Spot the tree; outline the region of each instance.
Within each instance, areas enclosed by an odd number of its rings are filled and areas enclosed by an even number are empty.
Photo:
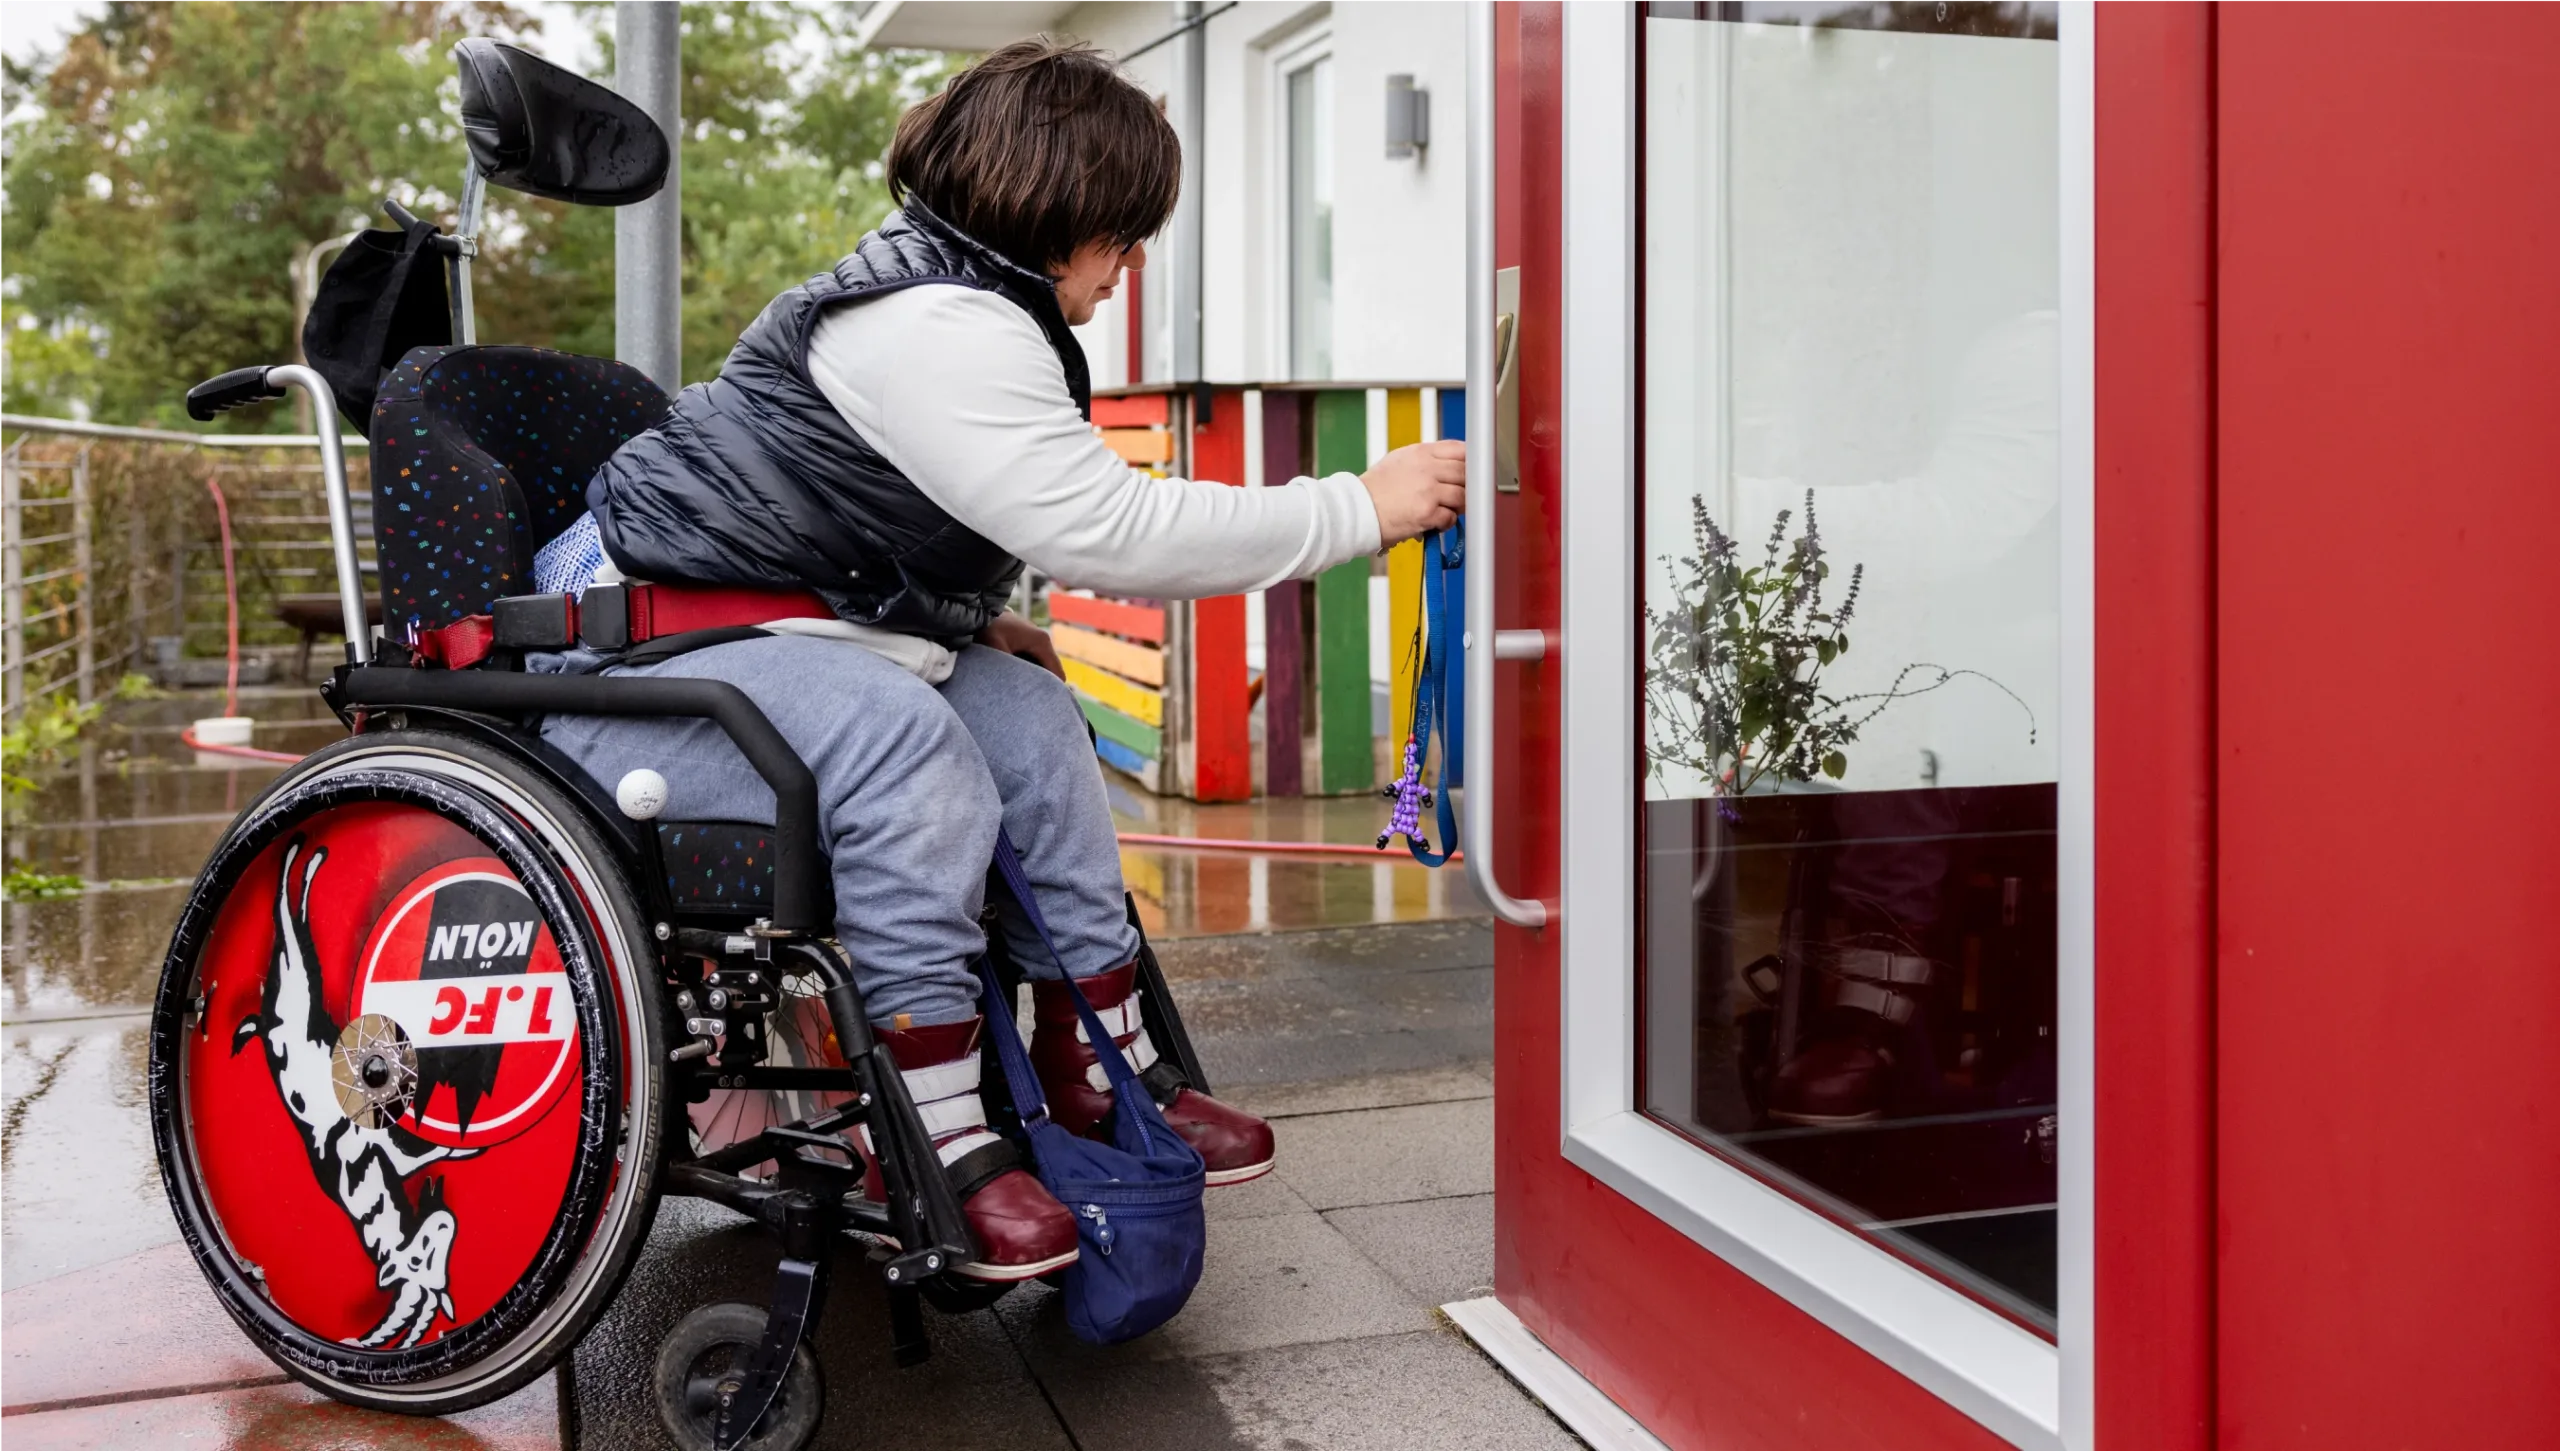
[[[312,242],[380,221],[379,200],[389,194],[450,224],[464,155],[449,50],[465,34],[493,34],[544,51],[541,28],[530,16],[487,0],[470,4],[112,4],[51,57],[7,67],[5,316],[8,407],[162,425],[182,420],[185,388],[242,362],[293,356],[293,266]],[[888,210],[878,162],[896,113],[949,70],[947,57],[858,51],[840,7],[762,4],[684,7],[685,377],[711,377],[739,331],[773,295],[838,257]],[[475,283],[482,337],[602,354],[611,353],[613,221],[609,213],[495,191]],[[277,430],[289,425],[279,409],[229,414],[223,427]],[[568,21],[598,31],[610,66],[610,7],[594,4]]]

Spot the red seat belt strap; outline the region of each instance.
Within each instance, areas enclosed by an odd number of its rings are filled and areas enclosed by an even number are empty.
[[[420,632],[415,643],[417,654],[452,670],[468,669],[489,656],[495,640],[494,616],[484,614],[465,617],[445,626]]]
[[[820,596],[808,591],[641,583],[601,588],[620,591],[626,612],[628,639],[596,641],[591,634],[581,635],[582,609],[573,605],[561,611],[569,635],[578,635],[603,648],[617,648],[698,630],[754,626],[781,619],[833,619],[838,617]],[[454,670],[468,669],[487,659],[498,641],[494,615],[468,616],[441,627],[419,632],[415,647],[419,657]],[[537,605],[548,599],[568,603],[560,596],[527,597],[522,602]],[[597,596],[591,591],[585,601],[592,607]]]
[[[741,587],[647,584],[626,586],[629,605],[629,636],[632,644],[700,629],[757,625],[777,619],[835,619],[835,613],[817,594],[802,590],[773,590]]]

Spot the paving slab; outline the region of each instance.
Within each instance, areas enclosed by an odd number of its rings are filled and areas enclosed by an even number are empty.
[[[1119,1346],[1095,1347],[1076,1340],[1067,1330],[1057,1295],[1042,1288],[1018,1291],[995,1309],[1045,1386],[1102,1365],[1192,1358],[1325,1340],[1363,1338],[1418,1329],[1433,1324],[1428,1308],[1410,1297],[1317,1213],[1302,1213],[1211,1223],[1204,1277],[1189,1303],[1172,1322],[1147,1336]]]
[[[1275,1122],[1280,1175],[1317,1210],[1332,1210],[1350,1206],[1491,1193],[1493,1186],[1493,1104],[1488,1098],[1296,1117]]]
[[[200,1451],[558,1451],[564,1444],[552,1377],[545,1376],[501,1402],[446,1418],[417,1418],[362,1410],[333,1402],[299,1385],[278,1385],[10,1416],[1,1424],[9,1451],[112,1451],[172,1447]]]
[[[1438,1328],[1380,1337],[1279,1347],[1191,1360],[1169,1388],[1166,1366],[1117,1365],[1049,1381],[1052,1397],[1082,1446],[1096,1451],[1402,1451],[1571,1451],[1582,1444],[1454,1333]]]
[[[1218,1097],[1268,1120],[1322,1113],[1335,1113],[1492,1097],[1493,1088],[1489,1063],[1462,1063],[1400,1072],[1368,1074],[1303,1082],[1218,1085]]]
[[[1492,970],[1488,967],[1441,971],[1345,970],[1341,974],[1263,982],[1219,980],[1188,983],[1179,990],[1183,1014],[1213,1085],[1219,1092],[1233,1092],[1264,1084],[1302,1082],[1422,1070],[1482,1056],[1490,1044]]]
[[[1475,917],[1423,922],[1364,925],[1189,938],[1158,945],[1159,961],[1170,981],[1265,981],[1326,976],[1344,972],[1445,970],[1490,967],[1494,953],[1490,918]]]
[[[1204,1201],[1206,1216],[1211,1221],[1253,1219],[1310,1212],[1312,1208],[1276,1171],[1244,1184],[1213,1187],[1206,1191]]]
[[[0,1338],[5,1338],[5,1405],[13,1417],[27,1407],[194,1390],[232,1389],[286,1381],[281,1369],[255,1348],[220,1306],[184,1244],[172,1243],[0,1295]]]
[[[1494,1208],[1491,1194],[1336,1209],[1325,1217],[1413,1297],[1425,1304],[1438,1305],[1490,1293],[1494,1263]]]

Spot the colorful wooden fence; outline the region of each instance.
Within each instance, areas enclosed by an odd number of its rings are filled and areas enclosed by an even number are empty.
[[[1365,793],[1385,778],[1410,724],[1412,615],[1421,564],[1419,545],[1407,544],[1380,560],[1350,560],[1309,581],[1286,581],[1263,592],[1262,738],[1258,761],[1253,727],[1257,681],[1248,667],[1249,601],[1241,596],[1174,602],[1104,596],[1057,581],[1047,596],[1052,635],[1095,734],[1100,758],[1152,791],[1208,801],[1244,801],[1260,790],[1274,796]],[[1135,467],[1235,485],[1283,486],[1300,475],[1360,472],[1387,450],[1430,437],[1460,437],[1464,397],[1454,388],[1328,384],[1122,392],[1094,400],[1093,422],[1116,452]],[[1383,571],[1389,582],[1390,721],[1382,738],[1375,719],[1372,659],[1372,576]]]

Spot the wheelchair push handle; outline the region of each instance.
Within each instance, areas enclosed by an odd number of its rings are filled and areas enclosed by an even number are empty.
[[[210,422],[220,413],[254,403],[283,399],[287,390],[271,381],[269,376],[274,370],[264,364],[233,370],[199,384],[187,391],[186,400],[188,415],[197,421]]]
[[[370,622],[363,598],[363,584],[356,548],[350,486],[336,421],[339,416],[331,388],[320,373],[299,363],[238,368],[196,386],[187,392],[187,412],[197,421],[211,421],[217,414],[241,406],[284,398],[290,388],[305,392],[321,428],[317,435],[343,626],[350,662],[360,666],[372,662]]]

